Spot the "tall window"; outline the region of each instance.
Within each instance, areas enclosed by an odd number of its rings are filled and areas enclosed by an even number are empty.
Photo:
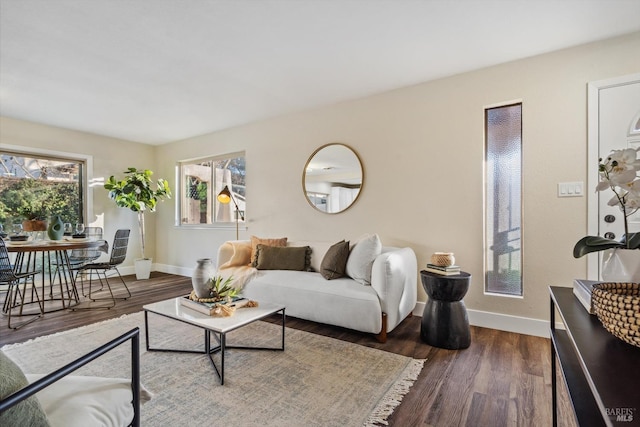
[[[485,227],[485,292],[522,296],[523,292],[522,277],[522,103],[485,109]]]
[[[180,225],[209,224],[231,222],[235,222],[237,213],[233,199],[228,205],[218,202],[217,195],[227,186],[239,209],[238,221],[243,222],[244,214],[246,208],[245,161],[244,153],[235,153],[227,155],[203,158],[181,162],[179,163],[180,189]]]
[[[83,160],[53,157],[31,153],[26,153],[4,151],[0,153],[0,224],[4,225],[6,231],[11,231],[12,224],[21,224],[23,220],[34,219],[48,219],[52,216],[59,215],[64,222],[75,223],[84,222],[85,208],[84,188],[86,164]]]

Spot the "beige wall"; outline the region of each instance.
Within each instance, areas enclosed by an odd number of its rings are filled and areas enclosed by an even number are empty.
[[[639,72],[640,32],[629,36],[543,55],[328,107],[260,122],[161,146],[158,150],[159,171],[168,176],[173,170],[175,160],[245,150],[247,163],[248,230],[242,236],[251,235],[334,241],[343,238],[352,239],[365,232],[378,232],[385,245],[411,246],[417,253],[419,266],[424,266],[433,251],[453,251],[460,266],[473,275],[472,286],[464,302],[470,309],[538,319],[548,319],[548,285],[571,286],[573,278],[586,276],[586,262],[572,258],[573,244],[586,233],[586,198],[557,198],[557,182],[586,180],[586,99],[587,82]],[[483,107],[514,100],[523,101],[524,219],[524,298],[508,298],[483,294]],[[322,215],[307,204],[301,190],[301,172],[309,155],[321,144],[338,141],[354,147],[365,165],[365,185],[356,205],[339,215]],[[160,221],[166,232],[158,236],[157,258],[166,264],[193,265],[195,257],[214,256],[216,247],[223,240],[235,237],[235,231],[205,230],[181,230],[171,227],[174,216],[166,215]],[[419,283],[419,300],[426,299]]]
[[[97,135],[17,120],[0,116],[0,148],[11,146],[21,146],[64,153],[87,154],[93,157],[92,181],[88,184],[93,198],[93,212],[87,220],[86,225],[103,226],[106,240],[112,241],[116,230],[120,228],[131,228],[130,244],[125,264],[132,265],[135,258],[139,258],[141,254],[136,214],[126,209],[118,208],[108,197],[102,185],[111,174],[121,178],[123,172],[130,166],[141,168],[154,168],[156,147]],[[155,257],[155,218],[151,215],[147,215],[146,230],[151,231],[147,237],[146,257]]]
[[[548,285],[570,286],[573,278],[586,276],[586,261],[572,258],[573,244],[586,233],[586,198],[556,198],[558,181],[586,181],[586,95],[588,82],[640,72],[640,32],[627,36],[530,58],[337,105],[268,120],[157,147],[151,147],[73,132],[51,129],[3,119],[2,143],[50,146],[60,140],[64,149],[94,154],[97,178],[129,166],[155,167],[156,177],[168,178],[175,188],[175,163],[179,160],[246,150],[247,168],[248,228],[240,238],[252,235],[333,241],[355,238],[365,232],[378,232],[385,245],[410,246],[416,251],[421,268],[434,251],[454,251],[459,264],[474,276],[465,303],[472,310],[537,319],[548,319]],[[524,298],[507,298],[483,294],[483,108],[515,100],[523,102],[524,222]],[[329,216],[315,211],[306,203],[301,190],[301,172],[309,155],[322,144],[341,141],[355,149],[364,163],[365,184],[358,202],[344,213]],[[161,205],[156,216],[155,259],[159,269],[188,273],[199,257],[214,257],[221,241],[235,238],[235,229],[182,229],[174,226],[174,199]],[[126,218],[96,195],[96,212],[106,211],[106,218],[124,222]],[[28,141],[17,136],[35,133],[38,137]],[[426,299],[421,285],[417,283],[420,301]]]

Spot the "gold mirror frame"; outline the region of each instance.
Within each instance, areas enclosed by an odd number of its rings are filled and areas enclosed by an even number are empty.
[[[302,175],[302,187],[306,200],[315,209],[326,214],[335,214],[343,212],[353,205],[361,193],[364,181],[364,173],[362,163],[357,153],[350,147],[341,143],[330,143],[320,147],[313,152],[305,164]]]

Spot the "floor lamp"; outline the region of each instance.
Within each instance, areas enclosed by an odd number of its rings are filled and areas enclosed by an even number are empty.
[[[235,208],[236,230],[236,240],[239,240],[239,219],[245,220],[244,215],[239,209],[238,205],[235,199],[231,193],[227,185],[223,189],[217,196],[218,201],[223,204],[227,204],[233,201]]]

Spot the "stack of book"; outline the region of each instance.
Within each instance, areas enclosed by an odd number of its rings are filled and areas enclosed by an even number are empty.
[[[432,273],[448,276],[451,275],[456,275],[460,274],[461,270],[459,266],[455,265],[447,266],[439,266],[434,264],[428,263],[425,270]]]
[[[230,301],[208,302],[202,302],[191,300],[188,295],[181,298],[180,299],[181,304],[192,309],[204,314],[212,315],[216,312],[216,308],[221,305],[225,305],[230,308],[239,308],[244,306],[248,304],[249,300],[242,297],[235,297]]]
[[[593,310],[591,300],[593,285],[601,282],[591,280],[579,279],[574,279],[573,286],[573,292],[576,297],[584,307],[590,314],[596,314]]]

